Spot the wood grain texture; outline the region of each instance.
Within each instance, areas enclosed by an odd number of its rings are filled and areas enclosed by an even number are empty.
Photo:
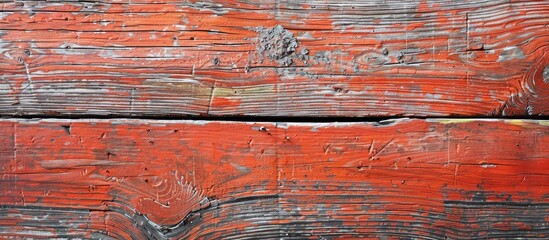
[[[7,119],[0,121],[0,164],[2,175],[0,182],[0,234],[4,237],[62,237],[134,239],[214,239],[263,239],[268,238],[301,239],[367,238],[398,239],[402,237],[424,239],[549,238],[549,122],[522,120],[416,120],[403,119],[376,123],[259,123],[190,121],[108,120],[29,120]]]
[[[509,116],[546,115],[549,111],[549,33],[549,1],[385,1],[363,0],[356,1],[326,0],[292,1],[275,0],[161,1],[143,0],[121,1],[36,1],[1,1],[0,24],[0,115],[62,115],[173,116],[199,115],[220,116],[235,115],[280,116]]]

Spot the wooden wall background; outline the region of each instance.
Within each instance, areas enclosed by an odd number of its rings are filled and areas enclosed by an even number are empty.
[[[84,1],[2,0],[0,16],[0,238],[179,239],[331,239],[354,238],[400,239],[452,239],[549,238],[549,1],[518,0],[474,1],[310,0],[303,1],[261,0],[176,1],[172,0],[122,0]]]

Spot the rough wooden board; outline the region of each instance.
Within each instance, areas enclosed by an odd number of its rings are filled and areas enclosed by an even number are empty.
[[[148,116],[187,115],[332,116],[430,116],[547,115],[549,108],[548,1],[343,1],[339,0],[305,1],[162,1],[135,0],[131,1],[2,1],[0,19],[0,115],[89,115]]]
[[[541,239],[549,237],[549,122],[521,120],[401,120],[377,123],[266,123],[124,120],[26,120],[11,119],[0,121],[0,131],[3,136],[0,148],[0,163],[2,174],[0,182],[0,236],[32,237],[157,238],[220,238],[232,239],[297,238],[330,239],[334,237],[387,237],[392,240],[402,236],[429,239],[470,239],[520,237]]]

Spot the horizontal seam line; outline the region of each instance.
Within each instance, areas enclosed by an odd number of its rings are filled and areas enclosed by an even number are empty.
[[[359,116],[355,117],[351,116],[245,116],[236,115],[216,116],[180,115],[175,116],[159,115],[127,115],[117,114],[103,115],[91,114],[43,115],[39,114],[19,115],[12,115],[0,114],[0,119],[8,119],[12,118],[25,119],[52,119],[67,120],[90,119],[126,119],[137,120],[141,119],[146,120],[185,120],[208,121],[246,122],[378,122],[382,123],[397,120],[408,119],[433,120],[442,119],[449,120],[453,119],[474,120],[549,120],[549,116],[459,116],[371,116]]]

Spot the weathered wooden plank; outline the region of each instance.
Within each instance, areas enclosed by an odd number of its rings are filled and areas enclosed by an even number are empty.
[[[0,114],[7,115],[148,115],[152,116],[185,115],[332,116],[431,116],[546,115],[549,111],[548,24],[549,2],[545,1],[343,1],[339,0],[305,1],[163,1],[133,0],[129,1],[3,1],[0,17]]]
[[[228,239],[301,238],[329,239],[335,237],[364,238],[368,237],[440,239],[471,239],[519,237],[540,239],[549,237],[549,122],[522,120],[400,120],[376,123],[261,123],[189,121],[111,120],[29,120],[5,119],[0,122],[1,127],[0,164],[2,175],[0,186],[0,236],[29,237],[157,238],[224,238]]]

